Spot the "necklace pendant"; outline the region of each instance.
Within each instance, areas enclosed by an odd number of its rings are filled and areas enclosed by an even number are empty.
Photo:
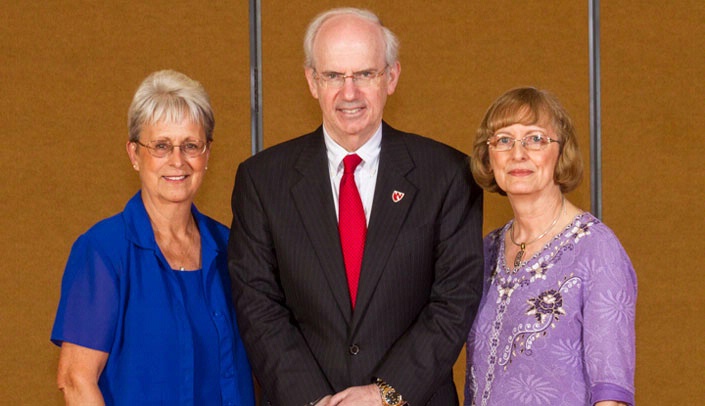
[[[519,267],[521,264],[525,251],[522,249],[520,249],[517,253],[514,260],[514,267],[515,269]]]

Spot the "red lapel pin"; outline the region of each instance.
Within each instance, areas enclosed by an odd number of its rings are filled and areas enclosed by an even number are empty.
[[[392,194],[392,199],[394,203],[399,203],[397,202],[401,201],[405,194],[402,192],[400,192],[395,190]]]

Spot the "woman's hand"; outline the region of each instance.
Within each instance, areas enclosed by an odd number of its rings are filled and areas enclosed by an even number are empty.
[[[101,406],[105,404],[102,394],[98,386],[98,380],[106,364],[109,354],[104,352],[66,342],[62,342],[58,367],[57,382],[58,388],[63,392],[66,406],[74,405]]]

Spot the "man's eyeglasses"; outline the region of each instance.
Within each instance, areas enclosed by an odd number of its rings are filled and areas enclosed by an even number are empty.
[[[487,141],[488,145],[497,151],[507,151],[511,150],[517,141],[527,150],[536,151],[544,149],[549,144],[553,142],[561,144],[561,141],[553,139],[539,133],[540,134],[534,134],[528,135],[520,139],[516,139],[508,136],[499,136],[493,137]]]
[[[352,73],[351,75],[346,75],[342,73],[328,71],[319,73],[314,70],[314,78],[318,80],[324,87],[337,88],[343,88],[346,79],[350,78],[355,86],[359,88],[367,87],[377,84],[380,77],[386,73],[388,66],[387,64],[381,71],[373,70],[366,70]]]
[[[175,145],[168,141],[164,140],[154,140],[147,143],[148,144],[144,144],[139,141],[132,141],[146,148],[147,148],[151,155],[158,158],[162,158],[167,156],[173,151],[175,147],[178,147],[185,156],[189,158],[196,158],[204,154],[207,148],[209,143],[201,140],[191,141],[186,141],[179,145]]]

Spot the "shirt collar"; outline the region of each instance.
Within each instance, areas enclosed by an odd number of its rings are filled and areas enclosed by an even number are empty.
[[[127,203],[122,214],[126,224],[126,238],[141,247],[148,249],[157,250],[157,245],[150,219],[141,197],[141,191],[138,191]],[[210,229],[205,216],[198,211],[194,204],[191,204],[191,211],[198,226],[201,237],[202,252],[218,251],[218,244],[215,242],[214,231]]]
[[[167,266],[167,262],[157,245],[154,233],[149,216],[143,203],[141,196],[141,191],[139,191],[128,201],[122,214],[126,225],[126,238],[134,244],[145,249],[153,250],[163,263]],[[194,204],[191,204],[191,211],[198,226],[201,237],[202,264],[202,269],[209,271],[204,273],[204,275],[208,274],[212,268],[212,265],[220,251],[219,245],[215,240],[217,231],[215,228],[211,229],[211,226],[216,227],[214,222],[209,222],[206,216],[199,212],[196,208]]]
[[[354,152],[349,152],[333,140],[327,132],[324,125],[323,130],[324,140],[326,147],[330,171],[334,175],[343,169],[343,160],[348,154],[355,153],[362,159],[360,166],[362,168],[370,168],[379,158],[381,148],[382,130],[381,124],[369,140]]]

